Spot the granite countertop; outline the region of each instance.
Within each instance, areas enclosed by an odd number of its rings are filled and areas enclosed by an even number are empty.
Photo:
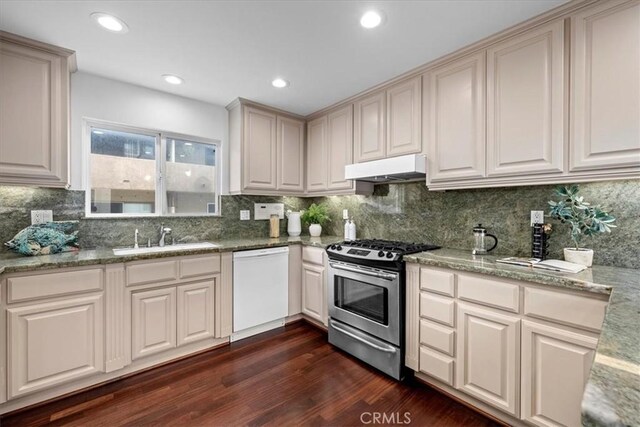
[[[325,236],[317,237],[302,236],[298,237],[262,238],[238,239],[228,239],[211,242],[218,246],[214,248],[210,248],[130,255],[123,256],[114,254],[111,248],[84,249],[74,252],[69,252],[51,255],[27,257],[12,253],[4,253],[0,255],[0,273],[10,273],[92,265],[119,263],[140,260],[177,256],[202,254],[285,246],[299,244],[324,248],[328,245],[345,240],[341,237],[335,236]]]
[[[476,256],[464,251],[442,249],[434,251],[405,256],[406,261],[432,266],[485,274],[557,287],[609,295],[609,302],[594,361],[586,388],[582,403],[582,425],[587,426],[640,426],[640,270],[634,269],[600,266],[594,266],[576,274],[563,273],[497,263],[499,257],[487,255]]]

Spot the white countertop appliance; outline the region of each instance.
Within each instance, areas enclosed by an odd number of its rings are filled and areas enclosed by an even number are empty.
[[[264,249],[234,252],[233,257],[233,333],[230,341],[236,341],[284,325],[285,318],[288,314],[288,263],[289,247],[278,247]]]

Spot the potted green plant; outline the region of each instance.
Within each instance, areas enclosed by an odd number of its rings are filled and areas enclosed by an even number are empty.
[[[327,222],[332,221],[328,215],[326,206],[322,204],[318,205],[314,203],[310,207],[301,214],[301,219],[304,223],[309,225],[309,232],[312,237],[320,237],[322,230],[322,225]]]
[[[549,201],[551,217],[557,219],[562,223],[570,226],[571,238],[575,244],[575,248],[564,248],[564,260],[589,267],[592,265],[593,257],[593,249],[580,248],[580,242],[583,236],[589,236],[593,237],[599,234],[611,232],[611,228],[617,227],[613,224],[615,218],[602,208],[597,206],[593,206],[586,202],[582,196],[578,195],[579,189],[577,185],[572,185],[568,186],[558,186],[555,190],[556,195],[561,199],[558,201]]]

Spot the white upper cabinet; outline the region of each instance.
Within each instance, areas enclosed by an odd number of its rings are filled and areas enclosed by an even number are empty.
[[[244,116],[244,138],[243,153],[244,171],[244,188],[249,189],[260,189],[275,190],[277,186],[276,181],[277,159],[276,153],[277,147],[276,132],[277,134],[277,119],[276,114],[261,110],[251,107],[247,107]]]
[[[354,162],[364,162],[413,153],[418,153],[422,150],[421,131],[421,78],[418,76],[395,84],[387,89],[374,93],[356,101],[354,105]]]
[[[305,123],[299,120],[278,116],[277,121],[277,189],[282,190],[288,190],[298,192],[304,192],[304,133]]]
[[[441,181],[484,177],[485,168],[485,51],[453,61],[430,71],[424,78],[424,131],[428,161],[428,183]]]
[[[487,173],[488,177],[544,173],[562,173],[564,169],[563,155],[565,151],[564,98],[565,90],[564,59],[564,21],[560,20],[491,46],[487,51]]]
[[[231,194],[300,195],[304,193],[304,167],[305,121],[291,114],[268,108],[239,98],[228,106],[229,116],[229,190]]]
[[[327,189],[327,116],[323,116],[312,121],[308,122],[307,164],[307,190],[311,192],[316,191],[323,191]]]
[[[353,187],[353,182],[349,180],[345,180],[345,166],[353,162],[353,106],[349,105],[340,109],[328,114],[327,119],[327,131],[328,189],[332,190],[349,189]]]
[[[354,162],[360,162],[369,161],[384,158],[386,149],[386,111],[385,107],[386,99],[385,92],[381,91],[365,98],[357,101],[354,106]]]
[[[611,169],[640,167],[640,1],[608,1],[598,3],[593,7],[577,13],[571,20],[571,138],[570,171],[580,171]]]
[[[418,153],[422,150],[421,131],[421,77],[415,77],[415,78],[399,83],[388,89],[386,99],[387,121],[386,156],[390,157],[394,156],[414,153]]]
[[[74,52],[0,31],[0,184],[34,185],[45,187],[65,187],[68,183],[69,72],[75,70]]]

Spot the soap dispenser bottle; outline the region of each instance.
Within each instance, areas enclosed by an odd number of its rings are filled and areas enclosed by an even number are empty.
[[[347,241],[351,240],[350,235],[350,229],[349,220],[347,219],[345,220],[344,229],[344,240]]]
[[[348,228],[349,240],[356,240],[356,226],[352,219],[351,219],[348,224]]]

